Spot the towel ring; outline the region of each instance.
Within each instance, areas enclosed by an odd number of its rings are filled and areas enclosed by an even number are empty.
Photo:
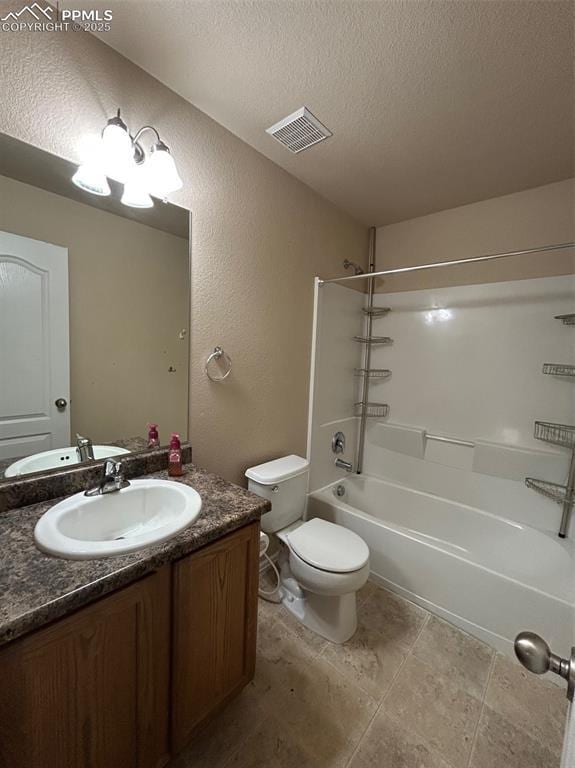
[[[209,379],[214,382],[222,382],[228,377],[232,369],[232,362],[230,357],[224,351],[221,347],[216,346],[213,351],[208,357],[205,364],[205,372]],[[212,361],[218,361],[223,359],[227,370],[221,375],[217,376],[210,373],[209,367]]]

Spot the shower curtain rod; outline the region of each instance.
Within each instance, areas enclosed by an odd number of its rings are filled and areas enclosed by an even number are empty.
[[[568,242],[551,245],[542,246],[530,249],[491,254],[470,258],[426,264],[386,270],[358,275],[343,276],[338,278],[324,279],[319,279],[319,285],[330,283],[348,281],[360,279],[370,279],[394,274],[405,273],[462,264],[469,264],[477,262],[484,262],[509,257],[531,254],[540,252],[551,251],[575,247],[575,242]]]

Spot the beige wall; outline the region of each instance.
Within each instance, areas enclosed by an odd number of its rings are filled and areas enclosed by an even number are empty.
[[[0,176],[0,230],[63,246],[68,249],[70,310],[70,399],[72,436],[78,432],[100,442],[123,437],[146,436],[146,424],[156,420],[160,425],[162,442],[167,441],[170,431],[187,431],[188,403],[188,340],[179,340],[179,332],[189,325],[189,274],[188,241],[172,235],[5,177]],[[174,374],[167,371],[170,365],[177,369]]]
[[[367,229],[347,216],[134,65],[96,39],[83,33],[2,33],[0,74],[1,109],[0,130],[74,161],[79,141],[85,134],[97,132],[119,105],[131,127],[154,123],[172,149],[185,185],[173,200],[192,210],[191,438],[196,462],[233,480],[243,482],[243,470],[251,464],[286,453],[305,452],[314,275],[335,276],[343,273],[342,260],[347,257],[365,264],[367,249]],[[202,372],[205,358],[216,344],[222,345],[233,359],[233,375],[223,384],[211,384]],[[20,8],[18,3],[3,3],[3,8]]]
[[[575,241],[575,178],[405,221],[377,229],[377,270],[472,257],[491,253],[532,248],[541,245]],[[490,263],[436,269],[391,277],[378,281],[379,292],[503,281],[568,274],[575,272],[575,248],[565,251],[541,253],[504,259]]]

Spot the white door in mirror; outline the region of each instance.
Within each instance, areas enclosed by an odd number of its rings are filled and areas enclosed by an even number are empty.
[[[80,463],[76,447],[70,447],[52,450],[31,455],[14,462],[5,470],[4,477],[12,477],[34,472],[67,467]],[[128,449],[110,445],[93,445],[94,460],[109,458],[129,453]]]
[[[68,249],[6,232],[0,232],[0,365],[5,373],[1,381],[0,460],[21,456],[67,445],[70,439],[69,327],[68,308]]]
[[[193,488],[178,482],[163,480],[144,479],[132,481],[129,487],[120,491],[92,497],[79,493],[57,504],[45,513],[36,524],[34,535],[36,546],[44,552],[67,559],[93,559],[133,552],[148,546],[166,541],[193,523],[199,516],[202,504],[201,497]]]

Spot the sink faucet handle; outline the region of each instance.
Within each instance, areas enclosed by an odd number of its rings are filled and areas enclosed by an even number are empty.
[[[122,462],[111,459],[106,459],[103,469],[103,475],[99,484],[94,488],[85,491],[85,496],[93,496],[106,494],[121,490],[130,486],[130,482],[125,478],[122,469]]]
[[[107,459],[104,466],[104,474],[106,477],[115,478],[122,476],[122,464],[120,461],[116,461],[112,459]]]

